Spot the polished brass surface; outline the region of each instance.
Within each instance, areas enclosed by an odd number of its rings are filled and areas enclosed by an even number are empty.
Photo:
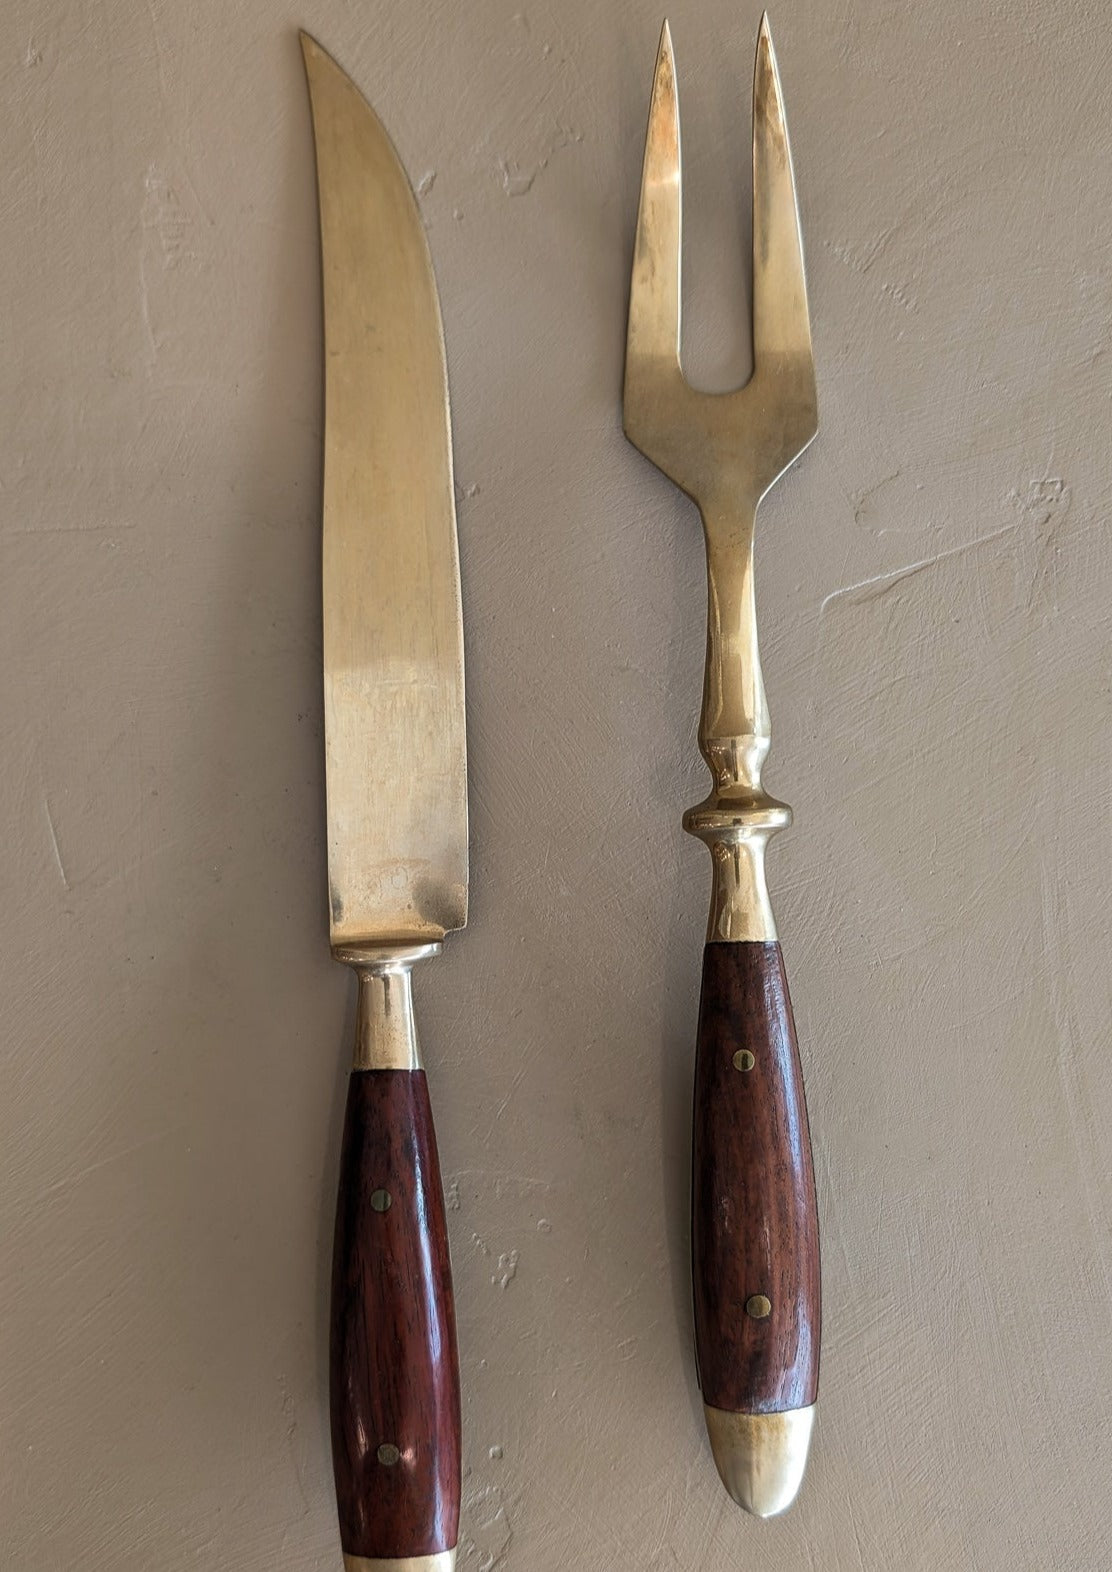
[[[709,1438],[720,1478],[734,1501],[745,1510],[761,1518],[774,1516],[788,1508],[797,1495],[805,1471],[815,1411],[814,1406],[770,1414],[734,1414],[705,1405],[704,1410]]]
[[[323,499],[323,622],[329,889],[332,945],[435,940],[465,923],[467,910],[467,830],[463,650],[446,369],[439,306],[424,227],[409,181],[381,124],[351,81],[312,39],[302,34],[316,142],[322,252],[325,358],[325,421]]]
[[[440,953],[441,944],[434,943],[376,948],[338,944],[333,950],[335,958],[351,966],[358,976],[358,995],[353,1068],[357,1070],[384,1069],[417,1069],[422,1066],[413,1006],[411,969],[421,960]]]
[[[798,210],[779,76],[766,16],[761,22],[755,66],[753,112],[753,376],[743,388],[723,395],[700,392],[688,384],[681,369],[681,161],[679,116],[672,42],[666,22],[660,42],[648,125],[631,288],[624,390],[624,428],[629,440],[694,500],[702,517],[707,555],[708,642],[699,743],[714,780],[707,799],[684,816],[684,827],[707,843],[712,855],[713,882],[708,941],[773,940],[776,930],[764,870],[768,838],[791,822],[791,810],[767,794],[760,778],[772,738],[757,639],[753,577],[753,536],[757,506],[772,485],[813,439],[817,429],[817,397]]]
[[[745,1305],[746,1313],[754,1319],[765,1319],[770,1315],[772,1307],[771,1302],[767,1296],[762,1294],[756,1294],[749,1297]]]
[[[454,1572],[457,1552],[453,1549],[430,1555],[398,1558],[367,1558],[345,1554],[343,1558],[345,1572]]]

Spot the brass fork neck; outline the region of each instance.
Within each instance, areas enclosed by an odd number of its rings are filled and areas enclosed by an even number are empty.
[[[760,776],[771,745],[771,728],[759,656],[754,592],[753,543],[755,509],[747,508],[735,515],[704,512],[708,583],[708,638],[699,745],[713,777],[713,787],[705,801],[684,814],[684,828],[707,844],[712,856],[713,880],[708,942],[776,939],[776,929],[765,877],[765,850],[770,836],[791,823],[791,809],[766,794]]]
[[[761,790],[761,771],[771,743],[770,722],[759,656],[754,589],[753,558],[754,519],[751,513],[739,522],[704,515],[707,564],[708,637],[699,745],[720,791],[744,786],[757,795]]]

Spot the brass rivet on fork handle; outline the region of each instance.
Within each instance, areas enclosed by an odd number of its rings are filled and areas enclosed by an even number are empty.
[[[681,155],[675,71],[669,27],[662,31],[648,124],[631,286],[624,393],[624,429],[629,440],[698,505],[704,527],[708,589],[708,640],[699,743],[713,780],[707,799],[684,814],[684,827],[708,845],[713,868],[696,1063],[692,1220],[696,1347],[708,1432],[719,1473],[736,1502],[761,1517],[788,1507],[804,1475],[817,1389],[820,1306],[817,1219],[806,1111],[789,996],[765,874],[766,843],[791,822],[791,809],[768,794],[761,779],[772,736],[757,641],[753,564],[754,519],[761,499],[817,433],[817,397],[800,229],[780,82],[766,16],[758,34],[753,97],[753,374],[747,386],[724,395],[705,394],[687,384],[680,361]],[[767,1292],[753,1297],[745,1284],[767,1284]]]

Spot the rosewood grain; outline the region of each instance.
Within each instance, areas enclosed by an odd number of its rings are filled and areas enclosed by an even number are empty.
[[[457,1545],[460,1498],[460,1396],[449,1254],[440,1173],[425,1072],[373,1069],[351,1073],[342,1148],[332,1276],[331,1365],[331,1421],[333,1460],[343,1551],[370,1559],[432,1555]]]
[[[704,1403],[732,1412],[767,1413],[807,1406],[816,1400],[819,1367],[820,1291],[817,1215],[807,1115],[788,986],[779,944],[775,942],[710,943],[705,947],[695,1082],[692,1205],[693,1278],[697,1356]]]

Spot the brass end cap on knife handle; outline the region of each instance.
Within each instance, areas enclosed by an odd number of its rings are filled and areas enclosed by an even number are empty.
[[[398,1558],[368,1558],[345,1554],[343,1558],[345,1572],[453,1572],[456,1564],[456,1548],[429,1555]]]
[[[378,945],[334,945],[333,958],[355,969],[359,980],[353,1070],[405,1069],[418,1070],[422,1065],[413,1007],[411,970],[421,960],[440,954],[441,942]]]
[[[732,1499],[746,1511],[760,1518],[772,1517],[786,1510],[797,1496],[806,1468],[815,1409],[813,1405],[788,1411],[763,1414],[731,1413],[705,1405],[704,1410],[709,1439],[719,1476]]]

